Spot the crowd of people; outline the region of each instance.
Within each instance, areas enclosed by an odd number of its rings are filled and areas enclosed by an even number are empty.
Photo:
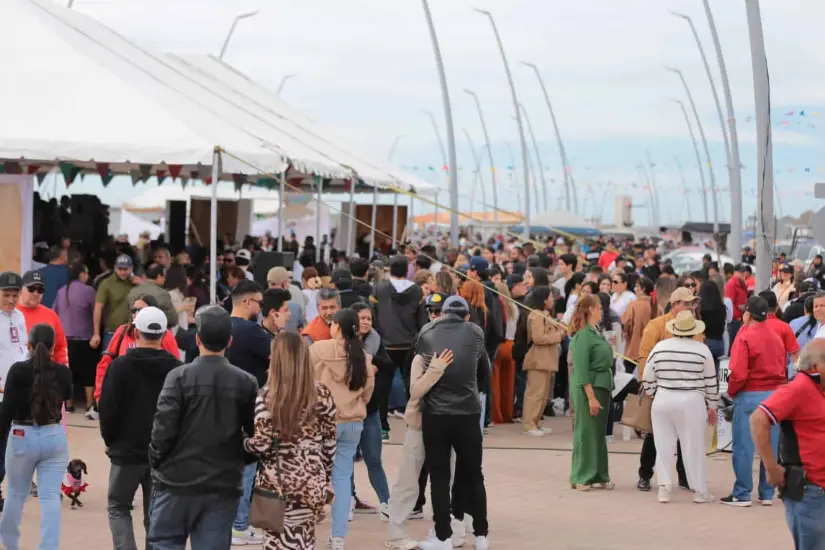
[[[368,260],[286,243],[298,254],[294,265],[269,269],[265,287],[254,281],[256,254],[274,243],[249,238],[239,247],[227,239],[214,259],[219,272],[217,304],[208,303],[208,255],[189,249],[172,254],[164,243],[112,241],[96,267],[64,241],[30,272],[0,274],[0,441],[6,450],[7,498],[0,523],[0,545],[16,550],[25,496],[35,491],[43,507],[41,548],[59,547],[61,482],[69,456],[64,420],[79,401],[88,420],[98,422],[109,460],[108,513],[114,549],[137,549],[131,515],[139,488],[148,547],[158,550],[253,545],[290,550],[316,548],[315,525],[331,514],[330,548],[344,550],[350,521],[358,514],[373,514],[387,521],[387,548],[441,550],[463,546],[471,536],[476,550],[490,549],[482,455],[482,438],[498,424],[518,423],[526,437],[553,437],[547,417],[570,416],[574,427],[569,486],[575,491],[613,490],[608,451],[627,396],[650,395],[652,431],[643,435],[636,488],[650,492],[655,472],[659,503],[671,502],[676,486],[692,492],[693,503],[712,503],[706,474],[705,429],[716,424],[726,399],[732,400],[732,459],[735,482],[723,505],[752,506],[754,452],[763,460],[756,498],[764,507],[773,504],[775,487],[782,488],[788,522],[798,550],[820,550],[825,522],[810,519],[825,506],[824,424],[825,402],[820,375],[825,363],[825,296],[821,260],[806,273],[800,265],[780,264],[771,289],[756,290],[748,250],[739,265],[719,265],[707,254],[701,269],[679,274],[649,241],[620,243],[599,239],[580,244],[560,239],[546,245],[499,238],[450,250],[442,241],[409,243]],[[404,420],[403,454],[396,481],[391,486],[382,464],[382,444],[399,425],[392,418]],[[406,533],[405,522],[423,517],[428,482],[434,526],[426,540],[417,542]],[[374,506],[356,496],[354,463],[363,459],[377,502]],[[261,529],[259,514],[268,498],[283,502],[278,529]],[[719,394],[720,359],[729,356],[728,395]],[[777,460],[781,423],[784,438],[797,442]],[[801,471],[802,489],[792,493],[793,473]]]

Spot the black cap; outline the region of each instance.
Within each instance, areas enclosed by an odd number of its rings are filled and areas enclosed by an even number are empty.
[[[222,307],[218,305],[209,305],[201,308],[196,312],[195,319],[197,330],[197,334],[205,344],[216,345],[221,349],[225,349],[228,345],[232,335],[232,324],[230,314]],[[221,347],[218,345],[223,342],[225,344]],[[220,351],[216,349],[212,351]]]
[[[746,272],[746,268],[745,264],[741,263],[738,263],[734,268],[734,272],[739,272],[743,273]]]
[[[794,269],[792,265],[788,264],[783,264],[780,269],[780,272],[785,273],[792,274],[794,273]]]
[[[515,286],[524,281],[523,275],[513,273],[506,278],[505,282],[508,288],[511,289]]]
[[[22,279],[20,275],[12,271],[6,271],[1,273],[0,274],[0,290],[15,290],[19,291],[22,287]]]
[[[45,286],[45,283],[41,272],[36,270],[29,270],[23,275],[22,280],[22,286],[26,288],[38,285]]]
[[[767,317],[769,306],[767,301],[763,298],[759,296],[754,296],[749,298],[745,306],[745,312],[749,313],[752,318],[757,321],[764,321]]]
[[[338,268],[333,270],[331,276],[331,282],[334,284],[340,283],[338,282],[352,281],[352,275],[349,269],[343,268]]]
[[[435,292],[426,298],[426,308],[433,311],[438,312],[442,311],[443,304],[449,296],[446,294]]]

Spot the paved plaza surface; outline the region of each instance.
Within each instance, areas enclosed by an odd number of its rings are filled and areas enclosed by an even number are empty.
[[[554,434],[543,438],[523,437],[519,425],[493,426],[485,439],[484,466],[492,547],[504,550],[615,550],[735,548],[783,550],[793,548],[785,523],[782,503],[776,500],[773,507],[755,506],[743,509],[717,504],[693,504],[689,493],[675,490],[671,504],[658,504],[655,491],[641,493],[635,488],[640,440],[610,444],[610,471],[617,490],[581,493],[570,490],[568,482],[571,438],[569,418],[546,419],[546,425],[554,428]],[[84,509],[71,510],[67,501],[62,503],[63,525],[62,550],[79,550],[112,548],[106,509],[106,494],[109,464],[96,425],[77,413],[69,416],[70,457],[87,461],[89,489],[83,496]],[[378,517],[360,515],[351,523],[347,543],[348,550],[370,550],[383,548],[385,525]],[[729,454],[719,454],[708,459],[710,491],[719,498],[731,491],[733,479]],[[392,439],[383,452],[385,470],[392,488],[401,455],[404,426],[400,420],[392,420]],[[29,499],[24,510],[22,549],[35,549],[38,540],[39,508],[36,499]],[[359,497],[375,504],[375,495],[370,486],[364,465],[356,465],[356,481]],[[429,519],[407,522],[411,535],[424,538],[432,523]],[[318,527],[319,548],[325,548],[330,526],[329,519]],[[136,535],[144,540],[139,507],[135,511]],[[464,548],[473,548],[471,537]],[[617,435],[621,437],[621,427],[617,426]]]

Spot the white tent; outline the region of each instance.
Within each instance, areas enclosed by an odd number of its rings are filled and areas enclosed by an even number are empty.
[[[124,234],[128,236],[129,242],[136,242],[142,233],[147,232],[152,239],[156,239],[162,231],[161,227],[153,223],[146,221],[127,211],[121,209],[120,213],[119,230],[119,234]]]
[[[122,203],[121,208],[126,211],[165,214],[167,201],[188,201],[192,198],[209,199],[212,195],[212,187],[201,184],[191,184],[184,188],[173,183],[165,183],[165,184],[149,188],[142,193]],[[251,199],[253,203],[253,214],[258,215],[272,214],[278,211],[278,193],[267,189],[251,187],[244,187],[240,192],[236,190],[233,184],[229,182],[220,182],[217,187],[217,200],[228,200]]]

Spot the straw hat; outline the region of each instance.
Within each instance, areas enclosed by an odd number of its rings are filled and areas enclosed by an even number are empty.
[[[692,336],[703,333],[705,329],[705,323],[696,319],[690,311],[682,311],[672,320],[666,323],[666,329],[676,337],[685,336],[683,337]]]

